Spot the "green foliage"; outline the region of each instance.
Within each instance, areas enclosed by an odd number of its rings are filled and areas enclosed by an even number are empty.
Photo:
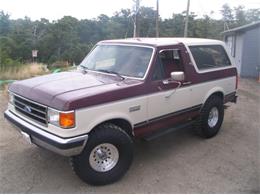
[[[130,9],[122,9],[111,17],[102,14],[94,19],[87,19],[79,20],[70,16],[65,16],[59,20],[50,22],[49,20],[43,18],[39,20],[33,21],[27,17],[15,20],[11,20],[9,15],[0,10],[0,66],[18,66],[23,63],[32,61],[31,50],[36,49],[39,51],[37,61],[49,64],[62,61],[71,64],[78,64],[98,41],[106,39],[115,39],[133,37],[134,16]],[[246,10],[241,6],[231,8],[228,4],[224,4],[221,12],[223,17],[222,20],[212,19],[208,14],[199,19],[194,13],[190,13],[189,20],[189,28],[188,35],[191,37],[199,37],[220,39],[220,33],[224,30],[224,26],[231,28],[246,24],[260,20],[260,9],[254,9]],[[185,20],[185,12],[178,14],[173,14],[171,18],[159,20],[160,32],[160,37],[182,37]],[[141,7],[139,12],[140,32],[140,37],[151,37],[155,36],[155,22],[156,12],[152,8],[146,7]]]
[[[10,29],[10,21],[9,17],[11,17],[7,14],[6,14],[2,11],[0,11],[0,35],[7,35],[9,33]]]
[[[222,15],[223,22],[225,23],[225,30],[243,25],[260,20],[260,9],[253,9],[245,10],[243,6],[234,7],[233,10],[228,4],[224,4],[221,11]]]

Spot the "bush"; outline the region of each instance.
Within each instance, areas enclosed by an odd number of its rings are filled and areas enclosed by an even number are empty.
[[[49,66],[52,68],[58,68],[69,67],[70,65],[68,61],[57,61],[53,63]]]
[[[4,59],[3,63],[0,64],[0,71],[7,69],[9,69],[11,67],[16,67],[21,65],[21,63],[17,60],[13,60],[9,58],[5,58],[7,59]]]

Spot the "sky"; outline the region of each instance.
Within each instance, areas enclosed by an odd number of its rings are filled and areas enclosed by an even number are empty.
[[[23,18],[27,16],[33,20],[44,18],[49,19],[50,21],[59,19],[66,15],[69,15],[77,18],[78,19],[92,19],[96,17],[101,14],[105,14],[111,16],[116,12],[123,8],[125,9],[127,8],[132,9],[134,4],[132,0],[0,0],[0,11],[2,10],[10,15],[12,19]],[[228,3],[231,7],[235,7],[239,5],[243,5],[247,9],[256,8],[260,8],[260,0],[190,0],[190,11],[195,12],[198,16],[202,16],[207,14],[216,19],[220,19],[221,17],[219,10],[220,10],[223,4]],[[160,16],[163,18],[170,18],[173,13],[180,13],[186,9],[187,4],[187,0],[159,0],[160,4]],[[140,0],[142,6],[146,6],[155,8],[156,4],[156,0]]]

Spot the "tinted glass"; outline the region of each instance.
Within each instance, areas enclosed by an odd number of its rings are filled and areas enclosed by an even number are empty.
[[[162,65],[161,60],[159,57],[157,57],[155,65],[155,67],[152,78],[154,80],[160,80],[164,78],[165,76],[164,70]]]
[[[206,69],[222,67],[229,66],[231,65],[231,63],[224,49],[221,45],[209,45],[205,46],[191,46],[189,47],[198,68],[199,69]]]

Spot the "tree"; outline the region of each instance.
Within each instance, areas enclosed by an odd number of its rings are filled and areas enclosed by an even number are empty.
[[[184,25],[184,21],[185,17],[183,14],[174,14],[173,12],[173,15],[171,19],[166,19],[160,23],[160,34],[161,36],[165,36],[178,37],[183,36]]]
[[[155,35],[155,25],[156,11],[151,8],[147,7],[141,7],[139,12],[139,16],[140,32],[140,37],[154,37]]]
[[[233,11],[228,4],[224,4],[222,7],[222,10],[219,11],[222,13],[222,18],[224,22],[225,28],[224,26],[224,30],[228,28],[228,29],[233,27],[234,18]]]
[[[10,31],[10,18],[9,20],[10,15],[6,14],[2,11],[0,11],[0,36],[6,36]]]
[[[251,22],[259,21],[260,19],[260,10],[259,8],[257,9],[251,9],[247,10],[245,16],[246,14],[245,18],[246,16],[246,21]]]
[[[10,20],[10,16],[2,11],[0,11],[0,64],[9,66],[18,62],[32,61],[31,52],[33,48],[39,50],[37,59],[38,61],[50,64],[58,60],[63,61],[67,61],[70,63],[79,63],[97,42],[104,39],[113,39],[133,37],[134,15],[130,9],[122,9],[110,17],[103,14],[94,19],[85,19],[79,20],[70,16],[66,16],[56,21],[51,22],[44,18],[34,21],[27,17],[20,19]],[[189,16],[189,24],[188,35],[191,37],[197,37],[221,39],[221,32],[223,31],[224,21],[231,28],[239,26],[260,20],[260,9],[251,9],[247,10],[242,6],[232,8],[226,3],[221,10],[222,16],[222,20],[218,20],[211,18],[209,14],[199,18],[193,12]],[[185,12],[177,14],[173,13],[172,18],[163,19],[159,18],[160,22],[160,31],[159,33],[161,37],[183,37],[185,17]],[[140,29],[140,36],[145,37],[155,37],[155,24],[156,12],[153,8],[147,7],[142,7],[139,9]]]
[[[134,24],[133,21],[133,17],[131,14],[131,10],[129,9],[121,9],[121,11],[120,12],[116,12],[111,18],[111,19],[108,31],[109,31],[110,35],[108,36],[111,38],[121,38],[132,37],[133,35],[133,28]]]
[[[244,6],[239,6],[234,8],[235,16],[236,25],[238,26],[245,25],[247,23],[246,18],[246,14],[244,8]]]

